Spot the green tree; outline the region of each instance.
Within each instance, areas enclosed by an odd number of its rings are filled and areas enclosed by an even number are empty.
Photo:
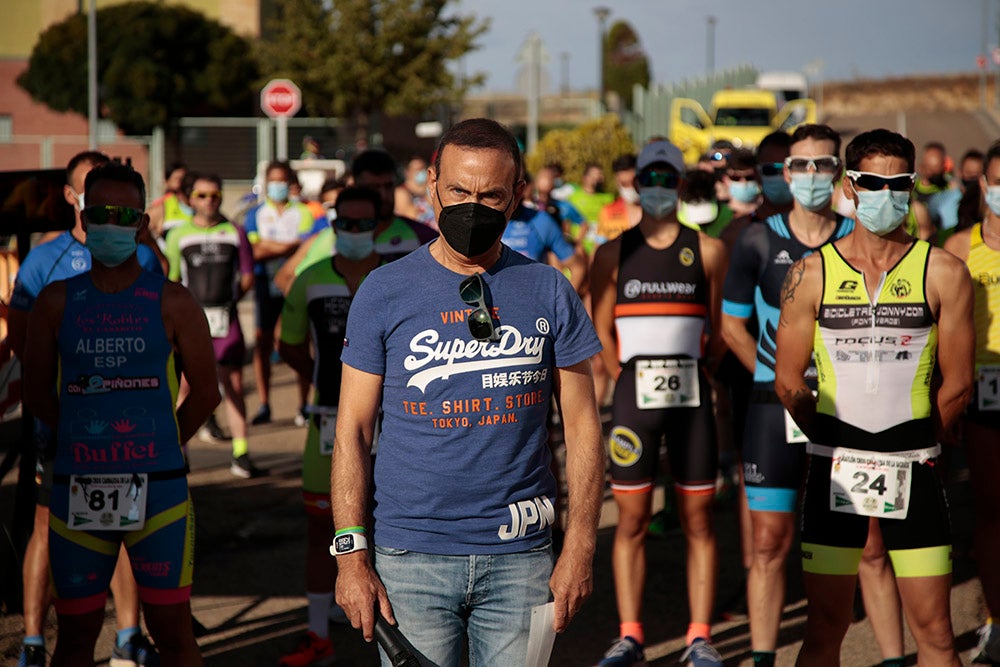
[[[249,43],[226,27],[187,7],[148,2],[129,2],[97,10],[99,112],[129,134],[143,134],[178,117],[189,115],[245,115],[253,109],[255,92],[250,85],[259,76]],[[87,17],[80,12],[44,31],[33,49],[27,70],[18,78],[18,84],[36,100],[58,111],[72,111],[87,115]]]
[[[468,89],[483,82],[483,73],[460,79],[447,66],[476,48],[476,40],[488,27],[488,21],[479,21],[476,17],[445,14],[449,0],[278,0],[275,19],[268,21],[266,37],[259,45],[259,58],[266,79],[277,76],[293,79],[302,89],[304,108],[309,115],[351,117],[357,124],[359,137],[366,138],[373,113],[393,115],[417,114],[439,106],[457,104]]]
[[[636,34],[630,24],[624,21],[618,21],[612,25],[606,38],[604,64],[603,62],[605,86],[607,91],[616,93],[627,110],[632,108],[632,87],[637,84],[647,88],[650,81],[650,68],[648,59]]]
[[[636,152],[635,146],[628,132],[621,124],[617,116],[613,114],[607,114],[601,118],[586,122],[573,129],[559,129],[548,132],[539,141],[535,151],[527,156],[526,160],[529,172],[534,173],[547,164],[560,163],[563,167],[566,180],[572,182],[580,182],[586,165],[593,163],[601,165],[607,175],[612,174],[611,163],[620,155]]]

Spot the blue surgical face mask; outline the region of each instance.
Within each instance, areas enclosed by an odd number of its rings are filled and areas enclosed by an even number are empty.
[[[868,230],[876,235],[883,236],[891,232],[900,226],[908,215],[910,196],[909,191],[895,191],[885,189],[874,191],[857,191],[858,201],[856,215],[857,221]]]
[[[833,190],[833,174],[824,174],[812,172],[801,174],[793,174],[790,190],[794,198],[806,209],[812,211],[817,211],[827,206],[832,198]]]
[[[267,198],[273,201],[282,202],[288,201],[289,185],[287,182],[279,181],[271,181],[266,184]]]
[[[137,251],[136,227],[105,224],[101,225],[87,224],[85,245],[91,253],[92,259],[107,267],[115,267],[121,264]]]
[[[414,182],[418,185],[424,186],[427,182],[428,176],[427,169],[423,169],[414,175]]]
[[[768,176],[762,176],[762,190],[765,197],[769,202],[778,205],[785,205],[792,201],[793,196],[788,184],[784,179],[784,174],[779,174]]]
[[[986,196],[985,194],[986,203],[990,210],[995,215],[1000,216],[1000,186],[988,186],[986,190]]]
[[[654,218],[661,219],[668,217],[676,208],[678,200],[678,190],[665,188],[661,186],[652,186],[639,189],[640,205],[643,210]]]
[[[342,230],[337,230],[335,244],[336,253],[342,256],[346,259],[355,261],[363,259],[369,256],[374,250],[374,232],[350,232]]]
[[[78,211],[82,211],[85,207],[85,198],[83,192],[77,193],[71,186],[70,189],[73,193],[73,195],[76,200],[78,205],[77,208]]]
[[[753,203],[761,193],[761,187],[755,180],[749,181],[731,181],[729,185],[730,196],[737,201],[744,203]]]

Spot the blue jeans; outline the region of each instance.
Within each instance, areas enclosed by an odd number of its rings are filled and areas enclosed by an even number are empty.
[[[435,555],[375,546],[375,568],[386,588],[400,630],[420,654],[421,664],[439,667],[460,666],[464,637],[469,637],[469,667],[523,665],[526,660],[531,608],[550,601],[549,584],[553,565],[551,544],[536,549],[512,554],[456,556]],[[384,653],[380,651],[383,667],[391,667]]]

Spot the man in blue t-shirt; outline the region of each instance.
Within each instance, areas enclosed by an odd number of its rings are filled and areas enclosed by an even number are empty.
[[[471,119],[452,127],[443,138],[428,180],[441,238],[371,273],[357,291],[350,310],[342,355],[343,379],[333,457],[332,494],[336,534],[331,550],[338,558],[337,600],[368,641],[373,637],[375,603],[383,616],[395,621],[423,659],[432,664],[459,665],[464,641],[468,642],[470,664],[524,664],[532,607],[554,600],[554,630],[562,631],[591,591],[592,563],[603,484],[601,433],[589,361],[601,345],[572,286],[553,268],[528,260],[503,245],[499,239],[523,191],[520,151],[510,132],[490,119]],[[565,421],[569,509],[564,546],[553,568],[550,536],[556,490],[546,440],[546,416],[553,398],[574,419]],[[374,563],[370,560],[366,537],[373,426],[380,407],[384,416],[374,473],[376,493]]]
[[[108,156],[95,150],[75,154],[66,167],[67,183],[64,187],[64,198],[75,210],[75,227],[31,249],[17,273],[9,310],[8,343],[18,358],[23,359],[29,312],[42,289],[50,283],[76,276],[91,269],[91,257],[80,215],[84,205],[84,184],[86,176],[92,169],[110,161]],[[43,622],[49,605],[48,584],[49,549],[48,544],[49,496],[51,488],[51,457],[54,453],[54,433],[38,421],[35,425],[35,442],[41,446],[36,454],[39,481],[33,531],[26,549],[23,567],[23,597],[25,634],[23,658],[25,665],[44,664]],[[115,654],[129,654],[148,646],[139,632],[139,604],[136,584],[128,567],[120,568],[112,582],[119,631]],[[162,267],[155,252],[148,245],[139,244],[136,256],[144,269],[162,274]]]
[[[555,256],[554,264],[567,278],[578,292],[587,281],[587,269],[588,263],[582,252],[577,250],[566,238],[561,227],[553,216],[526,200],[515,211],[503,233],[502,242],[511,249],[538,262],[547,262],[549,253]]]

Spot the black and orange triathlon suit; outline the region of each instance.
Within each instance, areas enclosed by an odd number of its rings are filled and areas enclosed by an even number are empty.
[[[666,443],[672,474],[681,493],[703,494],[714,493],[718,455],[715,438],[710,386],[702,367],[703,339],[709,315],[709,289],[701,258],[698,231],[681,226],[676,241],[662,251],[651,248],[637,226],[622,233],[616,304],[614,311],[621,373],[614,394],[612,430],[609,441],[612,487],[614,493],[647,493],[652,490],[662,441]]]

